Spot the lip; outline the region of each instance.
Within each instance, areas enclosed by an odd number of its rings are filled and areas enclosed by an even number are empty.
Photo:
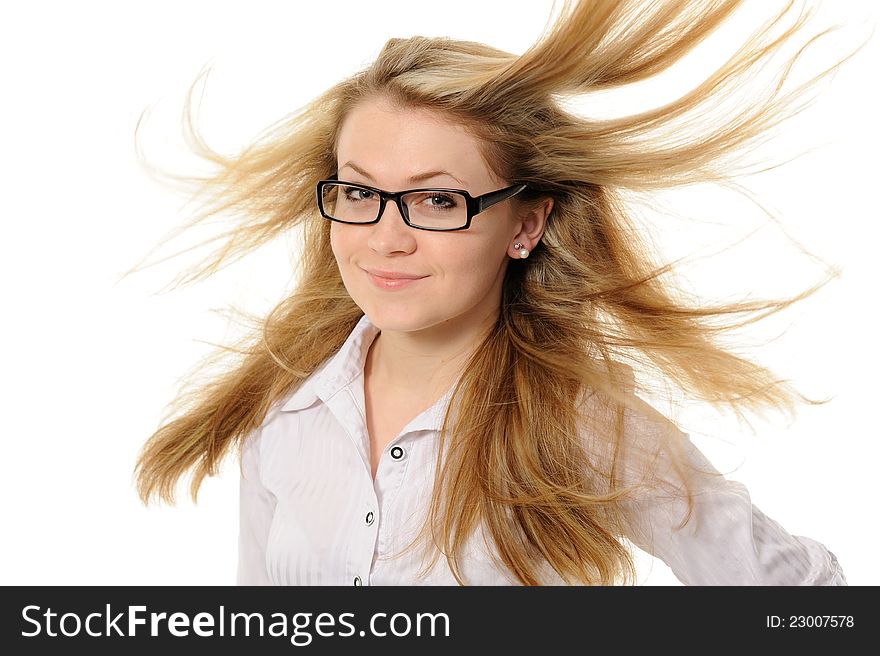
[[[427,277],[427,276],[412,278],[414,277],[404,277],[392,278],[375,275],[369,271],[364,270],[372,285],[380,289],[387,290],[395,290],[407,287]]]
[[[368,273],[375,277],[390,280],[400,280],[404,279],[411,280],[416,280],[427,276],[421,276],[413,275],[397,272],[379,270],[363,269]]]

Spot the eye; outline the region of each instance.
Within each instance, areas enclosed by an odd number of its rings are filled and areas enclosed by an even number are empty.
[[[362,200],[370,200],[374,192],[357,187],[344,187],[343,191],[347,200],[355,201]],[[355,193],[355,196],[351,195]]]
[[[454,198],[447,194],[435,193],[437,194],[431,194],[428,198],[431,202],[431,206],[435,208],[444,209],[455,207],[456,203]]]

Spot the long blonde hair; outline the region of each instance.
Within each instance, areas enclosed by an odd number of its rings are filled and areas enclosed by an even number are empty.
[[[557,18],[520,57],[476,42],[418,36],[389,39],[371,65],[338,83],[278,123],[231,160],[207,147],[191,120],[192,87],[184,123],[194,150],[217,167],[217,173],[200,177],[168,176],[210,194],[206,210],[185,226],[231,210],[242,216],[215,257],[179,282],[203,280],[234,255],[242,256],[293,227],[301,229],[303,247],[297,286],[265,318],[247,317],[252,331],[240,343],[219,349],[201,365],[207,370],[229,353],[239,356],[208,381],[195,380],[175,398],[162,426],[145,443],[135,467],[138,493],[145,505],[156,495],[173,504],[177,480],[190,471],[193,501],[205,476],[215,476],[224,457],[256,432],[275,403],[292,391],[340,347],[363,314],[346,291],[330,247],[329,223],[317,213],[314,184],[335,171],[338,128],[356,103],[379,96],[406,108],[428,109],[467,128],[481,145],[485,162],[500,179],[529,185],[529,191],[513,198],[515,211],[526,211],[549,196],[555,201],[542,238],[528,258],[508,265],[497,322],[464,367],[444,418],[429,517],[418,537],[430,536],[431,567],[442,551],[460,585],[459,556],[465,541],[482,521],[505,566],[525,585],[540,584],[539,567],[546,563],[567,581],[589,584],[631,583],[636,577],[633,556],[621,540],[627,536],[626,504],[641,480],[651,482],[650,467],[620,486],[618,461],[649,414],[635,393],[642,390],[634,372],[655,371],[690,396],[736,412],[793,409],[796,398],[815,404],[765,368],[719,345],[717,336],[777,312],[814,293],[838,272],[792,298],[695,306],[664,276],[675,265],[654,263],[648,243],[627,213],[622,190],[652,191],[687,183],[728,180],[730,163],[722,157],[744,149],[780,121],[802,109],[794,104],[807,89],[855,54],[857,50],[786,95],[779,93],[782,82],[806,45],[789,60],[778,85],[734,115],[716,116],[714,122],[686,120],[738,91],[736,84],[801,30],[810,14],[804,11],[779,37],[769,37],[794,6],[793,0],[763,25],[741,49],[699,86],[671,103],[633,115],[610,119],[589,119],[563,109],[564,99],[645,79],[669,68],[730,17],[743,0],[564,1]],[[691,511],[692,501],[679,430],[661,419],[654,424],[658,447],[672,457]]]

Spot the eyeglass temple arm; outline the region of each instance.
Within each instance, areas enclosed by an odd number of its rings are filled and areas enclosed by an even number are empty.
[[[520,184],[483,195],[478,198],[479,205],[478,209],[481,212],[496,204],[513,196],[527,188],[528,184]]]

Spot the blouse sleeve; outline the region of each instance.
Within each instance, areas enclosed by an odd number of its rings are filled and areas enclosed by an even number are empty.
[[[694,504],[690,519],[682,529],[679,525],[687,513],[687,499],[659,493],[643,496],[633,504],[632,542],[643,550],[665,562],[684,585],[762,585],[783,586],[806,585],[848,585],[835,555],[821,543],[808,537],[792,535],[752,503],[748,490],[742,483],[724,478],[683,433],[685,449],[691,462],[716,476],[711,479],[698,477],[693,487]]]
[[[237,585],[271,585],[267,569],[266,558],[267,540],[276,504],[276,497],[263,486],[260,475],[260,458],[261,440],[260,431],[247,437],[242,453],[242,470],[240,482],[240,519]]]
[[[684,585],[763,585],[782,586],[805,585],[848,585],[835,555],[821,543],[808,537],[793,535],[753,504],[748,490],[742,483],[725,478],[691,442],[688,434],[680,431],[657,411],[644,404],[650,416],[649,420],[640,417],[634,427],[641,438],[647,437],[648,443],[660,433],[660,427],[673,428],[681,446],[686,465],[692,468],[691,489],[694,495],[692,512],[685,526],[680,527],[688,512],[687,498],[671,492],[685,489],[661,448],[650,452],[656,484],[644,487],[626,507],[631,529],[630,540],[641,549],[665,562]]]

